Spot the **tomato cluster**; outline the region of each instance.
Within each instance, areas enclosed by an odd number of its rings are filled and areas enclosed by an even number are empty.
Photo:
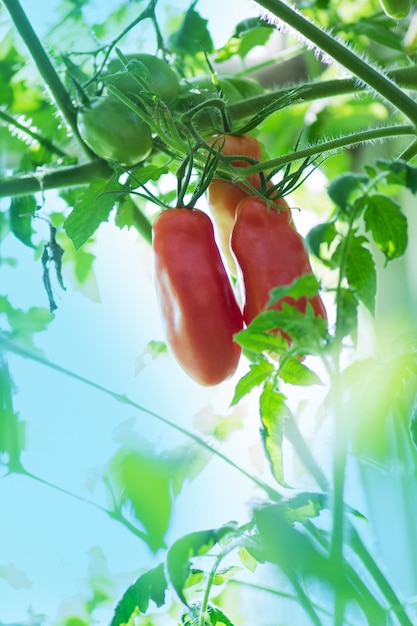
[[[163,211],[153,223],[153,253],[156,294],[169,347],[184,370],[201,385],[216,385],[230,377],[236,371],[242,350],[233,337],[268,306],[270,292],[274,287],[288,285],[301,275],[311,273],[309,257],[302,238],[293,227],[289,206],[282,197],[265,202],[254,193],[265,179],[259,173],[245,177],[240,184],[214,176],[208,187],[208,199],[211,216],[195,208],[179,207]],[[148,101],[151,107],[159,98],[176,112],[188,111],[204,102],[221,98],[228,104],[260,95],[263,91],[257,83],[249,79],[232,76],[179,79],[174,71],[164,60],[150,54],[138,53],[111,60],[102,79],[104,95],[94,97],[78,109],[78,130],[85,143],[100,157],[130,168],[146,159],[152,152],[154,141],[145,113]],[[214,152],[228,158],[230,164],[244,172],[245,166],[262,161],[261,144],[251,135],[219,134],[206,140]],[[239,305],[229,276],[242,278],[243,311]],[[318,295],[310,300],[316,315],[326,318],[326,312]],[[306,310],[307,298],[289,302],[302,311]],[[273,307],[280,308],[283,301],[278,301]],[[290,342],[288,335],[277,329]]]
[[[302,237],[296,230],[292,221],[290,208],[282,197],[269,204],[249,191],[250,187],[242,188],[221,179],[213,179],[209,186],[209,200],[212,217],[217,229],[220,246],[233,254],[243,281],[244,304],[241,312],[215,240],[213,225],[208,215],[197,209],[177,208],[163,211],[153,224],[154,276],[157,296],[168,344],[179,363],[190,376],[202,385],[215,385],[230,377],[236,370],[240,355],[240,347],[234,341],[234,335],[267,308],[271,290],[278,286],[287,286],[300,276],[312,273],[309,256]],[[256,139],[249,135],[239,137],[227,136],[212,138],[212,142],[221,141],[223,155],[239,157],[231,162],[238,167],[248,165],[246,158],[260,160],[261,148]],[[280,309],[284,300],[304,313],[309,301],[316,315],[326,319],[326,312],[320,297],[317,295],[309,300],[303,297],[296,300],[285,298],[275,303],[273,308]],[[255,175],[247,179],[252,187],[260,186],[260,175]],[[290,343],[291,339],[285,332],[277,329]]]
[[[110,92],[105,95],[96,96],[78,109],[77,124],[80,135],[85,142],[99,157],[127,167],[131,167],[143,161],[150,155],[153,145],[151,129],[135,109],[130,107]],[[113,58],[108,65],[103,81],[108,88],[112,86],[116,88],[135,105],[144,92],[150,95],[157,95],[166,102],[170,102],[180,94],[179,81],[176,74],[166,61],[150,54],[139,53],[126,56],[126,69],[121,60]]]

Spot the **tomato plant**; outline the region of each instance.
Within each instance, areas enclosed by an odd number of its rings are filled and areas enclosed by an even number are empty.
[[[413,3],[369,0],[359,2],[274,0],[175,3],[170,0],[131,2],[49,0],[46,12],[31,0],[3,0],[0,7],[0,478],[3,503],[0,570],[1,622],[47,626],[126,625],[265,626],[276,623],[304,626],[416,625],[417,621],[416,527],[417,469],[417,351],[415,261],[417,170],[417,63]]]

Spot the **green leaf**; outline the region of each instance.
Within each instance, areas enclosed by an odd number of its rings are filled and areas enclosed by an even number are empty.
[[[150,548],[155,551],[165,546],[164,537],[169,524],[171,512],[171,465],[163,458],[159,457],[135,441],[135,446],[124,446],[116,452],[110,463],[110,471],[111,475],[122,494],[122,501],[129,504],[136,518],[144,527],[147,532],[147,541]]]
[[[306,386],[314,385],[316,384],[321,385],[323,384],[318,375],[298,360],[297,358],[290,357],[285,359],[279,369],[279,377],[285,382],[293,385]]]
[[[252,572],[252,573],[256,571],[258,565],[258,561],[252,555],[244,545],[239,548],[238,555],[240,560],[245,568]]]
[[[186,583],[192,571],[191,564],[191,558],[207,554],[212,547],[228,534],[236,532],[236,524],[224,525],[218,529],[213,529],[193,532],[182,537],[173,543],[168,550],[166,560],[166,570],[168,578],[182,603],[188,607],[188,604],[183,591],[186,586]]]
[[[411,440],[415,448],[417,449],[417,404],[414,404],[411,414],[409,424],[409,428],[410,432]]]
[[[314,297],[319,292],[320,284],[314,276],[313,274],[304,274],[293,281],[290,285],[277,287],[271,290],[269,303],[267,303],[267,307],[271,307],[278,301],[285,297],[290,297],[296,300],[303,297],[310,298]]]
[[[341,241],[334,255],[334,259],[340,261],[345,253],[345,261],[344,274],[351,288],[359,300],[363,302],[373,316],[375,312],[376,282],[376,273],[375,264],[371,252],[363,246],[369,241],[363,236],[359,236],[352,233],[350,238]],[[345,245],[349,245],[346,254]]]
[[[120,626],[127,623],[131,617],[135,612],[146,613],[150,601],[154,602],[158,608],[164,605],[165,601],[165,594],[167,590],[167,585],[165,577],[163,563],[141,575],[126,591],[117,606],[112,620],[110,626]]]
[[[368,177],[365,175],[347,172],[334,179],[328,186],[328,194],[335,204],[342,209],[342,211],[347,212],[349,203],[350,203],[353,195],[361,191],[363,186],[369,181]]]
[[[19,414],[14,411],[13,402],[13,384],[6,359],[2,357],[0,351],[0,457],[3,452],[8,456],[4,461],[8,467],[10,472],[16,471],[17,472],[22,469],[20,458],[25,445],[25,422],[19,420]]]
[[[322,349],[327,338],[327,322],[320,316],[316,316],[311,303],[307,303],[306,312],[301,312],[297,307],[283,301],[281,310],[274,310],[266,311],[258,315],[251,323],[247,329],[256,333],[263,332],[267,333],[274,329],[280,329],[288,333],[292,340],[291,348],[293,352],[297,351],[297,355],[314,354]],[[288,345],[285,340],[285,349],[280,352],[288,350]]]
[[[64,223],[64,228],[68,236],[72,241],[76,251],[93,235],[102,222],[108,221],[109,215],[115,204],[116,200],[120,200],[120,196],[125,193],[124,188],[117,180],[116,174],[109,179],[105,180],[100,178],[94,180],[84,192],[78,198],[72,211]]]
[[[317,226],[310,230],[305,239],[307,245],[310,252],[323,261],[326,261],[326,257],[322,254],[322,244],[326,244],[328,248],[337,236],[338,233],[334,222],[326,222]]]
[[[337,327],[339,339],[341,339],[346,336],[351,335],[356,344],[358,317],[358,300],[354,294],[348,289],[341,288],[338,292],[338,303],[337,301],[338,309],[338,323]]]
[[[407,227],[407,218],[401,211],[400,206],[388,196],[376,194],[372,196],[368,199],[368,204],[364,216],[366,229],[371,232],[375,242],[385,256],[387,262],[403,255],[407,247],[408,240]]]
[[[186,445],[177,447],[165,454],[165,457],[171,468],[170,474],[171,476],[171,483],[173,496],[176,497],[180,492],[183,486],[186,481],[191,482],[204,468],[210,460],[211,456],[208,451],[196,445],[186,444]]]
[[[12,336],[20,341],[32,347],[33,345],[32,334],[45,330],[54,317],[45,307],[31,307],[26,311],[12,306],[6,296],[0,296],[0,314],[5,313],[12,332]]]
[[[13,197],[10,204],[10,229],[17,238],[28,247],[35,247],[31,240],[33,232],[32,225],[32,220],[37,208],[36,200],[34,196]]]
[[[202,52],[211,53],[214,48],[212,39],[209,31],[207,27],[208,20],[203,18],[194,8],[196,2],[193,2],[187,11],[181,26],[174,34],[169,37],[169,47],[172,51],[181,56],[185,54],[194,55]]]
[[[241,378],[238,382],[235,389],[235,393],[231,403],[232,406],[236,404],[255,387],[263,383],[273,372],[275,368],[272,363],[271,363],[265,359],[261,359],[258,361],[250,365],[250,371]]]
[[[251,326],[241,331],[234,336],[235,341],[240,344],[244,348],[250,350],[258,355],[265,351],[273,353],[280,353],[287,348],[287,344],[281,336],[265,333],[262,328],[254,330],[256,329]],[[272,325],[268,327],[271,329],[276,328],[276,325]]]
[[[261,433],[264,447],[270,466],[273,475],[279,484],[284,487],[288,487],[284,479],[283,451],[282,450],[283,432],[285,419],[288,415],[288,410],[285,403],[286,399],[284,395],[275,390],[273,382],[267,382],[264,386],[260,399],[260,413],[262,426]]]
[[[217,50],[217,54],[216,61],[220,63],[227,60],[235,55],[239,55],[243,59],[255,46],[264,46],[268,41],[273,31],[273,26],[267,24],[259,18],[254,17],[242,21],[237,24],[233,35],[222,49]]]
[[[236,566],[231,566],[218,570],[217,570],[213,578],[213,585],[221,585],[225,583],[232,578],[239,572],[241,571],[241,568]]]
[[[379,159],[375,163],[380,170],[384,170],[388,172],[387,181],[392,184],[396,184],[407,187],[413,194],[417,194],[417,167],[409,165],[406,161],[400,160],[390,161]]]
[[[234,626],[234,625],[220,608],[212,605],[208,605],[207,610],[208,616],[210,621],[209,622],[210,626]]]
[[[307,492],[303,492],[292,498],[286,500],[280,504],[285,510],[285,516],[289,521],[303,523],[310,519],[318,516],[327,506],[327,496],[321,493]]]

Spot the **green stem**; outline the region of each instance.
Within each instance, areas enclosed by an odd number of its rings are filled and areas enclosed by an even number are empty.
[[[199,618],[198,626],[205,626],[206,622],[206,613],[209,601],[210,593],[214,578],[221,561],[224,557],[223,552],[217,556],[213,565],[210,571],[205,589],[200,611]]]
[[[111,518],[125,526],[125,527],[137,537],[147,543],[149,541],[148,536],[137,528],[128,520],[127,520],[118,509],[110,510],[92,501],[51,482],[36,475],[24,469],[16,473],[32,479],[46,486],[75,499],[81,502],[97,509]]]
[[[316,144],[316,145],[289,153],[281,157],[262,162],[262,164],[245,167],[245,176],[249,176],[256,173],[267,170],[277,169],[289,163],[309,157],[313,157],[328,152],[333,152],[346,147],[380,139],[393,138],[404,135],[415,135],[415,128],[410,125],[396,125],[392,126],[356,132],[333,140],[325,141]]]
[[[280,0],[257,0],[257,3],[287,24],[340,64],[349,70],[352,74],[370,87],[398,109],[415,125],[417,124],[417,103],[404,92],[380,69],[375,67],[367,60],[360,57],[344,43],[336,39],[299,13]]]
[[[311,452],[309,447],[300,432],[294,416],[292,414],[286,419],[285,430],[285,437],[289,440],[298,456],[324,493],[329,492],[329,484],[327,479]]]
[[[417,154],[417,139],[416,139],[400,154],[399,158],[403,160],[408,161],[412,160]]]
[[[298,84],[272,91],[266,93],[243,101],[232,104],[228,107],[229,113],[234,121],[238,121],[254,115],[265,107],[269,106],[278,100],[290,95],[295,92],[297,101],[293,104],[306,102],[354,93],[359,93],[367,91],[367,86],[359,82],[354,78],[344,78],[342,79],[337,79]],[[385,73],[391,78],[400,86],[407,89],[417,89],[417,66],[389,70]]]
[[[383,608],[371,592],[362,577],[348,561],[344,559],[343,566],[343,570],[344,574],[356,592],[355,599],[365,615],[366,615],[370,626],[374,626],[374,624],[386,624],[387,609]],[[320,531],[316,527],[310,520],[306,521],[305,526],[311,537],[322,547],[327,550],[329,549],[328,543],[325,535]],[[379,567],[374,562],[376,569]],[[365,563],[370,567],[371,563]],[[372,557],[369,558],[373,561]]]
[[[335,424],[333,460],[333,492],[332,513],[333,519],[330,548],[330,557],[336,577],[334,601],[334,626],[342,626],[344,621],[345,599],[340,590],[342,586],[342,575],[344,558],[343,549],[344,542],[345,510],[344,496],[347,450],[347,442],[345,421],[346,417],[344,413],[341,398],[340,369],[339,360],[337,354],[332,382],[333,386],[332,390]]]
[[[395,615],[400,626],[413,626],[413,623],[408,616],[405,611],[403,604],[395,592],[369,552],[356,530],[352,526],[350,534],[351,545],[373,578],[381,592],[387,601],[390,609]]]
[[[113,169],[104,161],[98,159],[90,163],[82,165],[52,169],[48,171],[0,179],[0,197],[13,197],[31,194],[51,189],[57,189],[69,187],[83,186],[88,184],[96,178],[109,178],[113,173]]]
[[[57,106],[84,151],[89,158],[95,157],[92,152],[85,144],[82,140],[79,134],[76,121],[76,112],[70,100],[69,95],[50,60],[18,0],[2,0],[10,14],[16,28],[26,45],[41,75],[51,92]]]
[[[240,580],[231,578],[228,582],[229,586],[231,584],[237,586],[246,588],[250,590],[258,591],[262,593],[267,593],[285,599],[294,601],[298,601],[298,597],[295,593],[291,593],[282,591],[261,585]],[[312,606],[318,611],[331,618],[332,613],[327,609],[321,605],[313,601],[311,601]],[[344,626],[355,626],[352,621],[346,620]]]
[[[68,156],[63,150],[31,128],[19,122],[11,116],[4,111],[0,110],[0,118],[9,125],[13,126],[21,132],[32,138],[49,151],[55,154],[60,157],[64,157]]]
[[[120,403],[128,405],[136,410],[146,414],[180,433],[200,446],[219,458],[247,478],[258,487],[267,493],[268,497],[275,501],[281,500],[281,494],[264,482],[251,474],[237,464],[228,457],[207,443],[205,440],[166,418],[151,410],[133,401],[124,394],[120,394],[105,387],[91,380],[52,362],[37,353],[31,351],[17,344],[0,331],[0,349],[10,352],[31,360],[71,378],[100,392],[105,394]]]

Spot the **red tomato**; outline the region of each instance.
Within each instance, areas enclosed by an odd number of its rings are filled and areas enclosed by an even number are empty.
[[[233,336],[243,328],[243,319],[214,238],[214,231],[210,218],[199,209],[176,208],[166,210],[158,216],[153,225],[153,242],[154,276],[157,298],[166,335],[167,344],[183,369],[195,380],[202,385],[215,385],[230,377],[236,370],[241,352],[240,346],[233,341]]]
[[[230,237],[235,220],[235,211],[239,202],[247,196],[247,192],[241,187],[231,182],[214,177],[208,188],[208,201],[211,215],[213,219],[220,248],[230,273],[235,277],[237,273],[235,262],[231,253],[229,245]],[[217,146],[225,156],[243,155],[261,161],[262,151],[259,142],[251,135],[236,136],[232,135],[217,135],[210,138],[208,142]],[[260,175],[248,176],[248,182],[257,189],[260,185]],[[236,159],[231,164],[236,167],[244,167],[249,165],[248,161]]]
[[[274,287],[290,285],[297,277],[312,273],[309,256],[302,237],[291,225],[288,219],[287,211],[278,211],[272,207],[268,209],[266,203],[258,198],[248,197],[240,202],[236,210],[237,215],[231,238],[231,246],[241,271],[245,299],[243,316],[245,323],[249,324],[260,312],[264,311],[269,300],[271,291]],[[310,300],[316,315],[327,318],[326,311],[319,295]],[[303,297],[295,301],[291,298],[283,299],[295,306],[302,312],[306,311],[307,299]],[[274,308],[281,309],[282,300],[275,303]],[[282,333],[288,339],[287,333]]]

